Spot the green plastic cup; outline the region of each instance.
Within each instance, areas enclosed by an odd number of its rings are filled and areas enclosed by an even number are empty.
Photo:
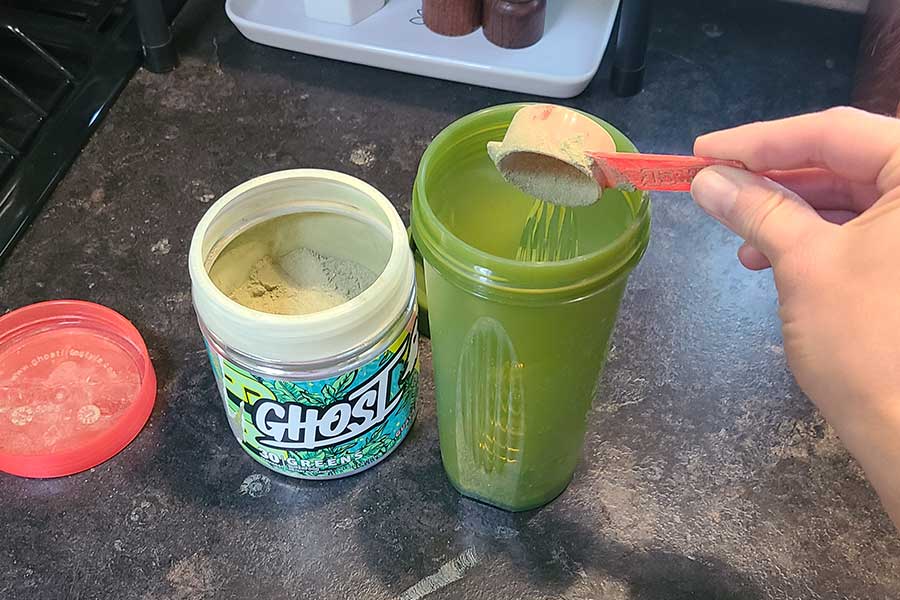
[[[523,262],[515,259],[534,200],[504,182],[487,155],[486,142],[501,139],[520,104],[493,107],[467,116],[447,127],[429,146],[421,160],[413,192],[412,229],[415,243],[424,260],[425,287],[427,291],[441,453],[448,479],[464,495],[513,512],[532,509],[550,502],[566,488],[581,457],[588,414],[597,389],[628,275],[640,260],[650,239],[650,203],[647,194],[607,190],[595,205],[574,209],[573,232],[579,242],[579,255],[572,259],[550,262]],[[634,146],[615,127],[596,119],[612,135],[619,151],[635,152]]]

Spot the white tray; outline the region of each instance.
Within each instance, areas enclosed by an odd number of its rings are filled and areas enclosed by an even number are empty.
[[[244,36],[255,42],[313,55],[482,86],[567,99],[581,93],[595,75],[609,39],[620,0],[549,0],[545,37],[531,48],[516,50],[501,49],[487,41],[480,30],[463,37],[452,38],[435,35],[421,23],[421,0],[389,0],[385,8],[354,26],[344,26],[307,19],[301,0],[226,0],[227,15]]]

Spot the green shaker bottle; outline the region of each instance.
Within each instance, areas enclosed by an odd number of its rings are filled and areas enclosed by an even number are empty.
[[[649,241],[650,208],[647,194],[607,190],[596,204],[576,209],[567,236],[578,239],[578,255],[572,259],[548,262],[516,261],[523,230],[536,201],[504,182],[486,153],[486,142],[501,139],[520,104],[491,107],[456,121],[437,136],[422,157],[413,191],[412,234],[423,259],[428,299],[441,454],[449,480],[462,494],[507,510],[518,511],[540,507],[558,496],[569,483],[582,452],[587,416],[595,395],[628,275],[640,260]],[[617,129],[597,119],[610,132],[620,152],[636,149]]]

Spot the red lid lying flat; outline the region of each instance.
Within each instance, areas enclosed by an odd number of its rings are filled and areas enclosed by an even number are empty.
[[[143,339],[131,323],[112,309],[82,301],[60,300],[26,306],[0,317],[0,470],[20,476],[42,478],[68,475],[94,467],[115,455],[131,442],[144,426],[152,410],[156,394],[156,377]]]

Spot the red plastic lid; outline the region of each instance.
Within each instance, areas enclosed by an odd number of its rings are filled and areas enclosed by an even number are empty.
[[[40,303],[24,307],[0,317],[0,470],[24,477],[44,478],[68,475],[89,469],[114,456],[131,442],[144,426],[152,410],[156,394],[156,378],[144,341],[134,326],[125,318],[109,308],[83,301],[61,300]]]

